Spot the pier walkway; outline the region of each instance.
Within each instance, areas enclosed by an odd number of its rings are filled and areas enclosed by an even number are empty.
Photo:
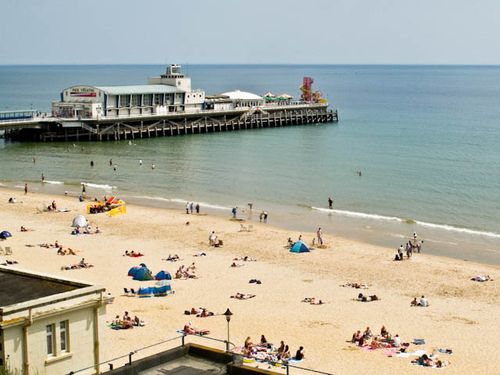
[[[4,130],[6,139],[38,141],[95,141],[122,140],[163,136],[169,136],[250,129],[337,122],[338,114],[336,110],[329,110],[326,104],[305,103],[299,104],[276,106],[267,106],[260,108],[242,108],[220,111],[208,110],[193,112],[172,113],[156,115],[144,115],[92,118],[77,118],[33,117],[28,119],[0,121],[0,130]]]

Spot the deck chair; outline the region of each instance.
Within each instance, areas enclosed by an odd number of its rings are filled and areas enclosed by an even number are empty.
[[[124,292],[125,295],[127,296],[131,296],[131,290],[130,292],[127,288],[123,288]]]
[[[132,288],[131,287],[130,291],[132,295],[136,295],[136,291]]]

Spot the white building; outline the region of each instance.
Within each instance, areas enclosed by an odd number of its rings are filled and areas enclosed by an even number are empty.
[[[195,112],[202,109],[205,101],[205,94],[203,90],[191,90],[191,79],[181,72],[181,66],[175,64],[168,67],[165,74],[158,77],[150,78],[147,85],[107,86],[91,86],[81,85],[69,87],[62,92],[60,101],[52,103],[52,116],[63,118],[90,119],[96,119],[108,117],[126,117],[146,115],[162,115],[175,112]]]
[[[99,372],[98,363],[104,360],[104,345],[106,306],[112,299],[105,294],[105,289],[76,281],[0,267],[0,369],[7,368],[25,375],[36,374],[41,375],[64,374],[89,367],[83,374],[94,374]]]
[[[264,98],[258,95],[248,92],[237,90],[226,92],[221,94],[222,97],[226,97],[230,99],[233,103],[233,108],[246,107],[260,107],[264,105]]]

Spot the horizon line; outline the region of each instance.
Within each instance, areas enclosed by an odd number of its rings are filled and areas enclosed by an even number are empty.
[[[478,64],[456,63],[424,63],[420,64],[408,63],[180,63],[180,65],[193,66],[421,66],[466,67],[496,67],[500,66],[500,63],[496,64]],[[18,63],[6,64],[0,63],[0,66],[156,66],[160,65],[167,66],[172,63]]]

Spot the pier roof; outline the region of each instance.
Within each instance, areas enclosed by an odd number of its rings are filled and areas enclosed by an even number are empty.
[[[168,85],[127,85],[125,86],[96,86],[96,88],[103,91],[107,94],[114,95],[139,94],[166,93],[182,93],[186,91],[178,89],[176,87]]]
[[[229,97],[230,99],[237,100],[262,100],[263,98],[255,94],[248,92],[237,90],[233,90],[235,91],[226,92],[221,94],[221,95]]]

